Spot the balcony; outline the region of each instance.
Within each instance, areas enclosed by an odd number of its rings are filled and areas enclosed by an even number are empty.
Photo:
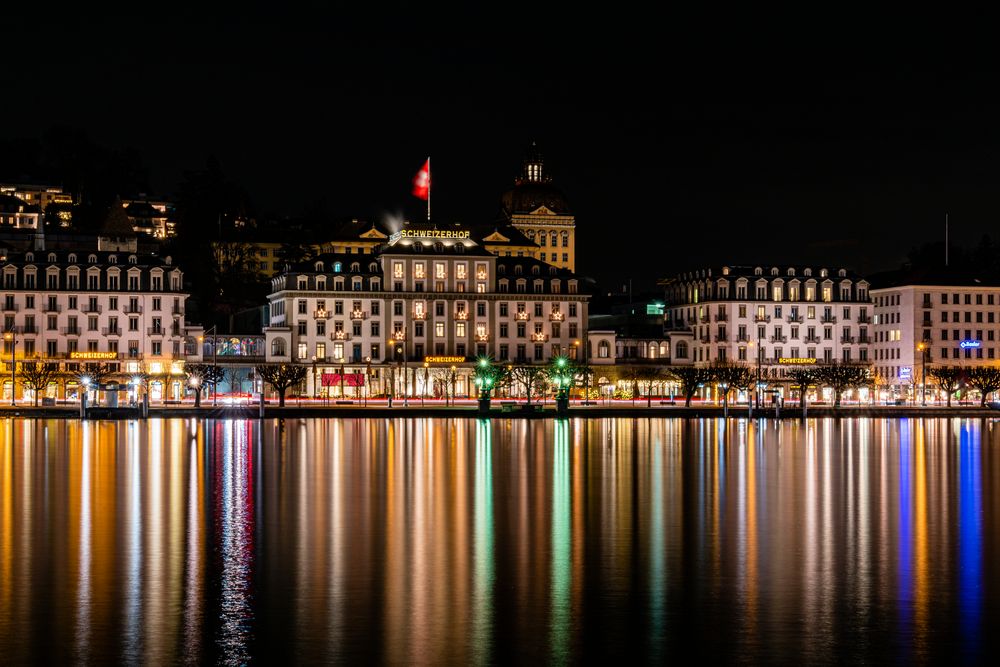
[[[5,312],[18,312],[19,306],[15,304],[11,303],[4,303],[2,309]]]
[[[758,323],[768,323],[771,321],[771,317],[767,315],[758,315],[760,314],[754,316],[754,321]]]
[[[852,336],[842,336],[840,339],[840,343],[843,344],[852,344],[855,342],[855,338]]]
[[[40,333],[38,327],[34,325],[24,325],[16,328],[18,333],[31,335]]]
[[[401,341],[405,341],[406,337],[405,332],[401,330],[397,330],[391,336],[390,340]],[[332,336],[338,332],[333,332],[335,333],[330,335]]]
[[[693,317],[689,317],[685,320],[687,325],[692,326],[696,325],[698,322],[697,318]]]
[[[548,334],[542,333],[532,333],[530,337],[531,341],[536,342],[548,342],[549,338]]]
[[[166,334],[166,329],[162,327],[149,327],[147,330],[147,335],[154,336],[162,336]]]
[[[60,329],[61,334],[68,336],[77,336],[81,335],[81,331],[79,327],[64,327]]]
[[[740,334],[742,335],[737,335],[735,339],[737,343],[738,342],[745,343],[749,342],[749,337],[746,335]]]
[[[122,330],[117,327],[106,327],[101,329],[102,336],[115,336],[120,337],[122,334]]]
[[[769,338],[769,342],[774,343],[787,343],[788,339],[787,336],[781,335],[776,335]]]
[[[710,315],[708,314],[704,314],[700,316],[699,321],[704,324],[710,323]]]
[[[709,335],[704,335],[700,337],[700,342],[703,343],[710,343],[711,341],[711,336]]]
[[[530,317],[529,313],[526,311],[517,311],[515,314],[515,320],[520,321],[528,321]]]
[[[346,341],[351,340],[351,333],[343,330],[338,331],[334,331],[330,333],[330,340],[335,341]],[[397,335],[397,340],[401,340],[400,339]]]
[[[455,319],[461,321],[468,321],[468,311],[457,311],[455,314]]]
[[[124,307],[124,312],[127,314],[137,314],[137,315],[142,313],[142,306],[135,304],[130,304]]]
[[[426,319],[426,311],[415,311],[411,313],[412,320],[421,320],[421,321]]]
[[[873,342],[873,339],[870,338],[866,336],[859,336],[858,339],[858,343],[861,344],[869,344]]]
[[[183,308],[179,306],[176,306],[172,308],[171,313],[174,315],[182,315],[185,313],[184,312]]]
[[[837,317],[832,315],[823,315],[820,319],[821,322],[825,324],[833,324],[837,322]]]
[[[787,316],[787,321],[790,323],[802,323],[804,318],[800,315],[795,314]]]
[[[716,314],[715,319],[716,322],[726,322],[728,321],[728,317],[727,313],[723,312],[720,312]]]
[[[313,312],[314,319],[329,319],[331,315],[330,311],[323,309],[318,309]]]
[[[490,335],[486,333],[478,333],[474,335],[475,342],[489,342],[490,338]]]
[[[563,322],[565,318],[564,314],[561,312],[551,312],[549,318],[550,321],[557,322]]]
[[[360,310],[351,310],[351,320],[362,320],[367,319],[368,313],[364,311]]]
[[[84,313],[95,314],[99,314],[102,312],[102,308],[100,305],[88,303],[88,304],[84,306],[82,310]]]
[[[820,343],[821,341],[819,337],[815,335],[807,335],[804,339],[805,344],[806,343]]]
[[[922,308],[932,308],[933,306],[931,301],[929,300],[923,300],[922,304]]]
[[[864,315],[859,315],[857,319],[857,323],[862,324],[871,324],[871,316],[863,314]]]
[[[60,313],[62,309],[60,306],[53,304],[46,304],[42,309],[43,312],[48,313]]]

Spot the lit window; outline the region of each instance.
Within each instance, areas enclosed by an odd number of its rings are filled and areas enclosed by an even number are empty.
[[[393,277],[399,279],[404,278],[404,273],[403,262],[398,261],[393,263]]]

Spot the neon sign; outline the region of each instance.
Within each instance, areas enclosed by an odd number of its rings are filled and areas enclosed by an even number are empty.
[[[811,365],[816,364],[817,360],[816,358],[779,358],[778,363],[784,365]]]
[[[967,349],[980,348],[982,344],[980,340],[967,339],[960,341],[959,346],[962,349]]]
[[[404,229],[392,234],[389,239],[390,245],[394,244],[401,239],[405,238],[416,239],[456,239],[461,240],[470,238],[470,231],[466,230],[447,230],[425,229]]]

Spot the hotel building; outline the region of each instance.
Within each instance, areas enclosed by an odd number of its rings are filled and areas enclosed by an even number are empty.
[[[939,272],[920,275],[906,275],[894,272],[873,276],[873,282],[878,286],[870,291],[874,302],[874,339],[872,349],[872,362],[882,383],[900,393],[922,383],[925,367],[944,366],[969,367],[997,363],[1000,329],[1000,285],[962,276],[957,271]]]
[[[413,396],[432,395],[440,388],[431,382],[443,369],[456,372],[455,392],[463,396],[471,391],[470,377],[476,356],[489,355],[500,361],[541,364],[560,354],[578,357],[587,320],[588,295],[582,292],[580,281],[572,272],[528,257],[497,257],[474,240],[470,230],[454,228],[443,230],[410,226],[388,238],[388,242],[371,254],[326,254],[283,272],[272,280],[273,292],[269,295],[270,325],[265,328],[267,359],[312,365],[306,393],[322,395],[326,387],[338,387],[329,394],[338,394],[341,375],[356,383],[358,377],[373,377],[371,391]]]
[[[780,266],[726,266],[685,273],[663,282],[667,304],[665,326],[670,338],[669,363],[707,365],[716,361],[735,360],[758,364],[778,377],[783,377],[791,359],[808,359],[812,363],[848,362],[868,363],[873,329],[873,309],[868,281],[844,269]]]

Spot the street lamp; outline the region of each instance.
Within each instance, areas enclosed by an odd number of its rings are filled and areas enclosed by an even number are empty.
[[[452,364],[451,369],[451,383],[452,405],[456,404],[455,386],[456,380],[456,366]]]
[[[421,404],[423,407],[426,396],[428,388],[428,384],[429,362],[423,362],[424,374],[423,390],[421,400]]]
[[[345,385],[345,370],[344,368],[345,358],[341,356],[338,360],[340,364],[339,372],[340,378],[340,399],[345,399],[345,393],[344,389]]]
[[[365,359],[366,366],[365,379],[365,383],[364,406],[367,407],[367,398],[370,393],[371,371],[371,357],[367,356]]]
[[[408,371],[405,354],[404,345],[399,345],[396,349],[397,354],[400,356],[403,373],[403,381],[402,390],[404,401],[404,407],[408,407],[408,402],[407,379]],[[400,341],[401,344],[404,341]]]
[[[312,372],[314,383],[314,401],[318,398],[319,384],[319,377],[317,371],[317,359],[316,355],[311,355],[312,367]]]
[[[212,373],[213,397],[213,406],[217,406],[217,333],[216,329],[217,325],[214,325],[203,333],[205,334],[212,333],[212,342],[213,354]],[[198,337],[200,341],[204,341],[205,336]]]
[[[5,332],[3,336],[5,341],[8,341],[11,349],[11,406],[15,406],[16,370],[15,352],[16,346],[16,336],[15,332],[12,328],[10,331]]]
[[[921,351],[921,392],[922,394],[921,405],[926,408],[926,371],[927,359],[928,345],[921,341],[918,345],[918,350]]]

